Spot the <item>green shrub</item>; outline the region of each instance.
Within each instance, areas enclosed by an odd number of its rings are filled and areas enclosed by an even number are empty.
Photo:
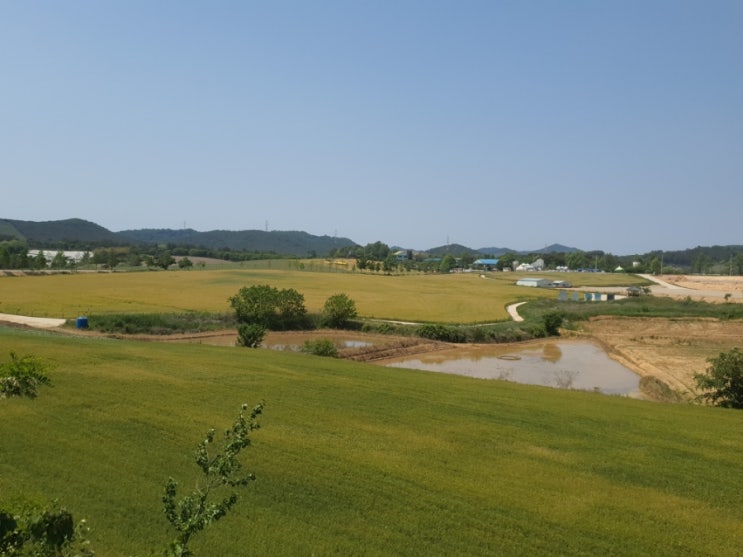
[[[236,344],[243,347],[256,348],[260,346],[266,334],[266,328],[260,324],[252,323],[247,324],[242,324],[238,325],[238,338]]]
[[[33,398],[37,397],[37,390],[40,385],[50,385],[51,381],[45,374],[47,367],[43,362],[34,356],[28,355],[19,358],[15,353],[11,351],[9,363],[0,363],[0,399],[15,396]]]
[[[163,314],[114,314],[89,316],[89,328],[101,332],[115,334],[156,334],[193,333],[230,328],[234,327],[235,319],[229,314],[215,314],[204,312],[184,312],[186,313]]]
[[[562,324],[563,320],[563,315],[558,312],[548,312],[543,315],[543,324],[544,330],[547,336],[559,336],[559,329]]]
[[[323,308],[323,323],[328,326],[334,328],[345,328],[349,320],[357,316],[356,303],[345,294],[341,293],[330,296],[326,301]]]
[[[436,324],[427,324],[418,328],[417,331],[418,336],[428,339],[454,343],[459,343],[466,342],[466,335],[460,330],[454,327],[447,326]]]
[[[743,353],[737,347],[727,352],[721,352],[717,357],[708,359],[709,365],[705,373],[695,374],[694,378],[699,389],[703,391],[700,398],[718,406],[730,408],[743,409]]]
[[[305,342],[302,348],[302,352],[318,356],[333,357],[339,357],[338,349],[331,339],[319,339],[317,340],[309,340]]]
[[[64,508],[59,508],[55,504],[50,506],[26,505],[21,509],[0,510],[0,555],[17,556],[26,555],[38,557],[57,557],[62,556],[93,557],[94,553],[89,547],[87,536],[89,530],[84,519],[76,526],[72,514]]]

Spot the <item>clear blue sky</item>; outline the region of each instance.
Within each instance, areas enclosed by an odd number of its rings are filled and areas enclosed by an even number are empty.
[[[534,249],[553,243],[625,254],[717,244],[743,244],[743,1],[732,1],[527,1],[220,1],[0,0],[0,218],[41,221],[80,217],[115,231],[134,228],[255,229],[292,230],[348,237],[361,244],[378,241],[420,250],[448,243]]]

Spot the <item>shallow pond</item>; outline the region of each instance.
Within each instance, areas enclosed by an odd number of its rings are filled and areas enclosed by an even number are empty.
[[[392,359],[384,362],[385,366],[433,371],[486,379],[496,379],[561,388],[599,391],[606,394],[639,395],[639,376],[612,359],[599,347],[589,342],[571,341],[558,342],[532,343],[522,348],[513,346],[481,345],[450,349],[425,354]]]

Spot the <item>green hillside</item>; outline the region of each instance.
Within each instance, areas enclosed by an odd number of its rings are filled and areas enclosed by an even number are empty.
[[[191,229],[144,229],[113,232],[95,223],[81,219],[74,218],[63,220],[38,222],[6,219],[0,219],[0,240],[25,240],[34,247],[48,248],[82,247],[144,244],[195,247],[213,250],[226,250],[264,252],[303,257],[310,256],[325,256],[335,249],[356,245],[351,239],[324,235],[317,236],[301,231],[272,231],[250,230],[237,231],[217,230],[202,232]]]
[[[10,222],[5,220],[0,220],[0,241],[11,240],[24,240],[23,234]]]
[[[127,230],[118,233],[120,238],[135,242],[196,246],[212,249],[223,249],[271,252],[302,257],[313,255],[323,256],[338,248],[357,245],[349,239],[326,236],[317,236],[300,231],[272,231],[250,230],[237,231],[219,230],[200,232],[193,230],[144,229],[140,230]]]
[[[0,227],[11,226],[21,235],[21,239],[25,238],[29,243],[38,245],[51,244],[60,244],[81,242],[100,243],[118,243],[116,235],[112,232],[97,224],[81,219],[74,218],[63,220],[39,222],[4,219],[0,220]]]
[[[159,501],[167,478],[172,475],[190,490],[196,477],[191,453],[208,428],[229,426],[241,403],[267,402],[264,417],[244,460],[257,477],[230,515],[195,539],[195,555],[385,555],[739,555],[743,533],[743,461],[742,413],[694,406],[657,404],[595,394],[557,390],[259,350],[105,340],[0,328],[0,359],[7,360],[8,351],[36,354],[52,364],[52,388],[43,388],[37,400],[0,400],[0,499],[4,501],[24,496],[43,501],[58,499],[93,527],[92,540],[98,555],[148,555],[172,538]]]

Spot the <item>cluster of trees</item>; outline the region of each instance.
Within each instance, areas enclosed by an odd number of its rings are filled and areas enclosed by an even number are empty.
[[[58,269],[69,269],[92,266],[112,269],[122,265],[131,267],[146,266],[166,269],[177,262],[181,268],[194,266],[189,257],[205,257],[238,262],[243,261],[288,258],[273,252],[259,252],[224,249],[216,250],[178,246],[148,245],[93,247],[89,245],[83,246],[79,251],[85,252],[83,258],[79,263],[75,263],[64,256],[63,249],[43,249],[35,256],[29,255],[29,246],[25,241],[11,240],[9,241],[0,241],[0,269],[25,269],[38,270],[47,268]],[[49,253],[54,254],[50,261],[46,258]]]
[[[570,269],[596,269],[600,271],[611,272],[619,267],[636,272],[659,274],[663,272],[687,272],[703,274],[728,274],[743,275],[743,246],[723,246],[699,247],[687,250],[666,252],[654,251],[641,255],[618,256],[601,250],[590,251],[517,253],[513,252],[498,255],[492,254],[476,254],[463,246],[450,246],[453,251],[441,253],[441,249],[435,250],[436,256],[428,253],[407,251],[407,257],[400,261],[386,244],[376,242],[365,246],[342,247],[331,252],[331,257],[356,258],[358,269],[382,272],[416,271],[429,272],[447,272],[456,267],[467,267],[479,257],[499,259],[496,269],[512,268],[514,261],[531,262],[541,257],[547,269],[566,266]]]
[[[280,290],[269,285],[255,285],[243,287],[228,300],[235,314],[238,325],[238,345],[255,348],[259,346],[268,330],[292,330],[313,328],[316,324],[336,328],[344,328],[357,315],[355,302],[343,293],[330,296],[325,303],[319,320],[314,320],[308,315],[303,294],[292,288]]]

